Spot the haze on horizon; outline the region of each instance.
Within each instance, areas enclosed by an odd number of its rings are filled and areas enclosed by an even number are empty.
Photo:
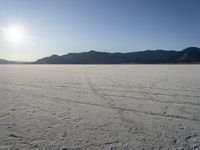
[[[199,28],[200,24],[200,0],[170,0],[166,1],[162,0],[103,0],[42,0],[0,0],[0,59],[18,60],[25,61],[31,61],[54,54],[62,55],[71,52],[76,52],[87,51],[92,49],[100,51],[115,52],[125,52],[152,49],[180,50],[189,46],[195,46],[200,47],[200,32]]]

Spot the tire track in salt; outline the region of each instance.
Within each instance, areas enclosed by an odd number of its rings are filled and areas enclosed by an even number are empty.
[[[116,97],[130,99],[136,101],[150,101],[158,103],[159,101],[159,103],[174,104],[181,105],[185,105],[200,106],[200,103],[188,101],[173,101],[167,100],[151,99],[145,98],[133,96],[117,95],[113,94],[99,93],[98,92],[97,90],[96,92],[93,86],[93,91],[92,93],[88,91],[84,90],[85,91],[81,90],[78,90],[69,88],[68,91],[71,91],[79,93],[85,93],[90,94],[97,93],[102,96],[103,99],[103,96],[108,98],[109,97]],[[66,90],[62,87],[67,88],[69,87],[67,86],[61,86],[62,88],[58,88],[54,87],[53,88],[60,91],[61,90]],[[2,91],[13,91],[15,90],[0,89]],[[33,87],[38,88],[44,88],[41,86],[34,86],[30,85]],[[20,86],[26,86],[30,87],[31,86],[25,85],[17,85]],[[118,100],[112,99],[112,101],[120,101]],[[110,90],[111,91],[117,92],[116,91],[116,90]],[[110,89],[104,89],[102,90],[108,90]],[[101,88],[99,89],[101,90],[103,89]],[[137,93],[136,91],[135,93]]]
[[[81,105],[95,106],[102,107],[108,109],[116,110],[121,111],[125,111],[137,113],[141,113],[146,115],[155,116],[153,117],[157,116],[169,118],[181,119],[186,120],[195,121],[200,122],[200,120],[198,119],[181,116],[175,115],[169,115],[171,114],[166,115],[158,113],[153,112],[145,111],[134,109],[125,108],[114,106],[107,106],[103,104],[99,104],[87,102],[75,101],[67,99],[57,98],[59,97],[55,97],[52,99],[56,99],[62,101],[66,101],[72,103],[83,104]]]
[[[130,88],[128,91],[127,90],[119,89],[114,89],[116,90],[105,88],[99,88],[102,90],[112,91],[117,92],[115,91],[123,92],[128,92],[144,94],[160,95],[163,96],[173,96],[171,97],[178,96],[192,98],[196,98],[200,99],[200,96],[196,95],[196,96],[181,94],[176,93],[172,94],[167,93],[153,92],[147,92],[134,90],[130,90],[130,89],[135,86],[128,86],[128,88]],[[12,84],[8,82],[0,82],[0,84],[14,85],[19,86],[28,86],[42,88],[48,88],[48,86],[44,86],[32,84],[28,84],[12,83]],[[106,80],[110,82],[116,84],[111,86],[114,87],[119,87],[119,86],[125,88],[127,88],[127,87],[123,85],[117,81],[114,80],[106,77],[100,73],[98,74]],[[71,86],[72,84],[80,86],[80,83],[65,83],[65,85],[55,86],[53,87],[56,88],[63,87],[68,88],[66,87],[71,88]],[[157,88],[153,88],[156,89],[160,89],[168,91],[181,91],[179,90],[171,89]],[[145,88],[143,89],[148,89],[151,87],[139,87],[140,89]],[[186,90],[184,91],[198,92],[200,91],[189,90]],[[114,86],[117,85],[118,85],[118,86]]]
[[[105,94],[100,94],[99,90],[96,88],[95,87],[95,86],[90,78],[88,76],[86,71],[84,75],[86,81],[90,88],[92,92],[96,95],[101,99],[104,101],[106,101],[106,104],[109,106],[113,106],[114,105],[113,101],[115,101],[113,99],[109,97],[104,95]]]
[[[146,111],[132,109],[126,108],[121,108],[113,106],[111,107],[109,107],[113,109],[114,108],[118,109],[121,113],[121,111],[126,111],[139,112],[145,114],[156,116],[163,116],[168,117],[177,118],[188,119],[195,120],[197,119],[192,119],[188,117],[176,115],[170,114],[164,114],[164,115],[159,113]],[[91,86],[93,89],[94,90],[96,91],[96,94],[103,96],[98,92],[97,88],[96,90],[93,83],[92,85],[92,81],[87,77],[87,73],[86,76],[87,80],[89,80],[89,82],[88,82]],[[151,100],[151,101],[158,102],[160,101],[153,99],[151,99]],[[171,101],[164,101],[167,103],[171,103]],[[109,94],[107,95],[110,99],[110,96],[113,96]],[[188,102],[187,102],[183,104],[188,104]],[[116,83],[114,84],[118,84],[120,83]],[[123,98],[126,96],[122,96]],[[148,94],[147,91],[146,94]],[[179,103],[177,102],[176,102],[177,104]],[[190,102],[189,104],[191,104]]]
[[[50,101],[54,100],[59,101],[63,101],[71,103],[79,104],[83,105],[92,106],[101,107],[107,109],[115,110],[120,111],[124,111],[136,113],[139,113],[152,116],[154,117],[158,116],[168,118],[180,119],[192,121],[200,122],[200,120],[195,118],[191,118],[182,116],[166,114],[162,114],[153,112],[146,111],[134,109],[125,108],[114,106],[108,106],[104,104],[100,104],[88,102],[77,101],[64,98],[55,97],[47,96],[42,95],[32,94],[29,92],[23,92],[24,95],[28,95],[31,96],[29,95],[39,98],[47,98],[46,100]],[[17,91],[5,90],[8,92],[16,92],[18,95],[18,92]],[[20,94],[22,94],[21,92]]]
[[[98,76],[99,75],[106,80],[112,83],[114,83],[114,85],[117,85],[124,88],[128,88],[129,89],[128,91],[126,90],[120,90],[118,91],[127,92],[137,93],[146,94],[160,95],[165,96],[178,96],[192,98],[199,98],[200,100],[200,96],[194,96],[182,94],[177,93],[173,94],[166,93],[154,92],[146,92],[142,91],[130,90],[130,89],[134,87],[135,86],[125,86],[119,82],[110,78],[109,78],[105,76],[101,73],[98,72]],[[179,91],[181,90],[173,89],[157,88],[153,88],[156,89],[160,89],[168,91]],[[149,89],[151,87],[139,87],[140,89],[145,88],[145,89]],[[187,91],[195,92],[199,92],[200,91],[188,90],[184,90]],[[113,90],[110,89],[106,89],[111,91]]]

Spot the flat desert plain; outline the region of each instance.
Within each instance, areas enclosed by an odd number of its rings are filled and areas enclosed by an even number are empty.
[[[147,149],[176,150],[200,149],[200,65],[0,65],[0,150],[83,150],[87,149],[94,150],[138,150]]]

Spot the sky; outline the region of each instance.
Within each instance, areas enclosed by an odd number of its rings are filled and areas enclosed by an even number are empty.
[[[181,50],[187,47],[192,46],[200,47],[200,0],[0,0],[0,59],[28,61],[33,61],[37,59],[55,54],[61,55],[73,52],[79,52],[93,50],[111,52],[128,52],[152,49]],[[15,25],[20,28],[25,36],[24,41],[17,44],[10,40],[4,30]],[[15,36],[12,32],[10,36]]]

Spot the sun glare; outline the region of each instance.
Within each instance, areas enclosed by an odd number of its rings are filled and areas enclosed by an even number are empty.
[[[14,26],[4,29],[6,36],[7,39],[11,42],[15,44],[18,44],[24,41],[25,39],[25,31],[21,28],[17,26]]]

